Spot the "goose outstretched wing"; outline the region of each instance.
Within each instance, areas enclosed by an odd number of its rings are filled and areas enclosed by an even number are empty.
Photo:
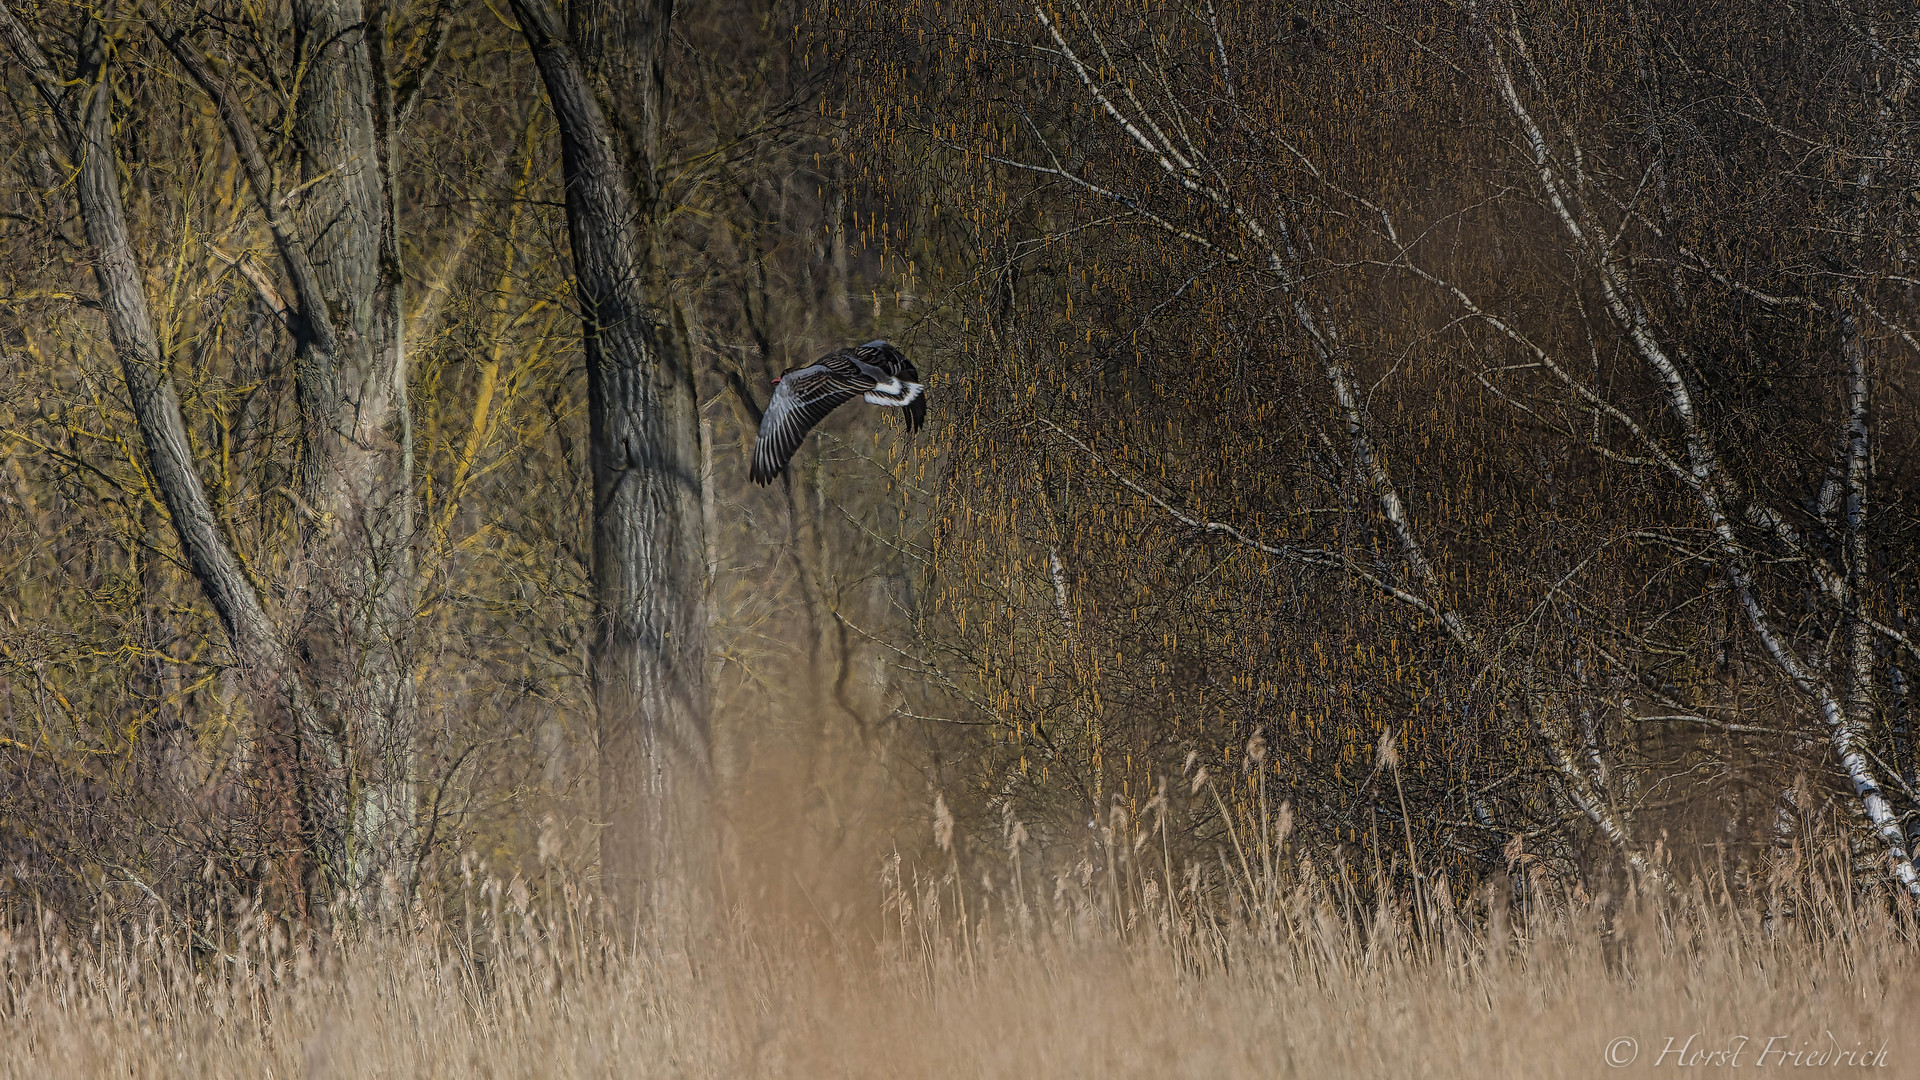
[[[754,483],[765,485],[782,472],[810,429],[841,404],[874,388],[876,382],[841,355],[834,355],[816,363],[787,372],[778,382],[761,421],[749,473]]]

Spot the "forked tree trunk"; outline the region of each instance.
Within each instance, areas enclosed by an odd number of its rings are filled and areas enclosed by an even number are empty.
[[[601,756],[602,872],[606,891],[622,914],[663,937],[694,926],[708,910],[714,891],[716,842],[712,811],[704,601],[705,552],[695,380],[682,343],[671,332],[650,247],[659,138],[664,122],[664,58],[672,0],[572,7],[572,38],[545,0],[513,0],[514,10],[548,90],[561,135],[567,213],[588,372],[595,616],[591,663]],[[616,96],[617,111],[602,108],[593,74]],[[607,116],[622,114],[626,146]]]
[[[104,32],[96,22],[84,29],[76,75],[68,81],[55,72],[26,27],[0,2],[0,24],[15,59],[30,72],[52,112],[68,159],[76,167],[75,194],[109,331],[154,480],[189,568],[216,610],[240,667],[266,720],[267,771],[272,775],[265,811],[276,820],[274,844],[292,906],[304,908],[308,866],[303,849],[313,824],[307,805],[292,792],[298,732],[317,723],[287,651],[256,590],[222,532],[194,463],[179,398],[153,324],[143,276],[130,238],[110,122],[112,94]]]
[[[337,346],[330,358],[307,348],[297,377],[309,434],[303,493],[320,518],[305,531],[303,550],[319,618],[307,637],[328,666],[314,677],[332,691],[333,746],[328,760],[332,833],[320,839],[339,888],[360,917],[392,922],[411,889],[416,860],[414,758],[416,691],[411,672],[414,570],[413,460],[391,140],[395,113],[378,8],[370,15],[359,0],[295,0],[295,33],[308,43],[309,66],[300,82],[295,124],[304,190],[298,207],[311,264]]]
[[[355,921],[390,922],[401,912],[417,863],[413,784],[414,687],[408,658],[412,608],[412,466],[400,314],[400,273],[388,145],[393,99],[359,0],[303,0],[293,6],[296,31],[312,48],[301,80],[295,129],[302,151],[302,227],[287,219],[249,119],[183,35],[153,18],[161,38],[218,108],[288,274],[294,301],[280,312],[295,329],[297,382],[306,424],[301,500],[306,515],[290,593],[307,598],[291,632],[271,616],[212,512],[192,455],[180,403],[153,322],[127,222],[110,122],[112,94],[104,30],[88,23],[76,80],[61,79],[22,22],[0,3],[0,30],[47,100],[77,175],[76,193],[111,334],[151,468],[186,560],[218,615],[264,709],[271,814],[287,819],[282,856],[296,908],[341,901],[334,914]],[[262,276],[262,292],[277,303],[277,290]]]

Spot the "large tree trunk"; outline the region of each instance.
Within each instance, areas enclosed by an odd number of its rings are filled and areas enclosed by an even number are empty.
[[[602,871],[606,891],[621,912],[660,933],[691,926],[710,905],[715,867],[704,609],[705,539],[701,509],[697,404],[693,371],[667,320],[650,248],[659,137],[664,121],[663,61],[672,0],[574,9],[577,49],[546,0],[515,0],[514,9],[552,100],[561,135],[568,221],[587,363],[593,493],[593,584],[597,616],[590,656],[601,753]],[[601,74],[625,117],[626,148],[595,93],[593,74]]]
[[[78,77],[67,83],[56,74],[27,29],[4,4],[0,4],[0,25],[16,58],[28,68],[53,111],[66,152],[77,169],[75,193],[109,330],[154,479],[186,561],[227,631],[237,662],[268,719],[265,728],[268,814],[284,819],[278,842],[290,900],[296,909],[305,907],[308,871],[303,837],[316,829],[312,805],[294,792],[299,733],[319,726],[315,712],[283,640],[219,526],[194,462],[178,395],[154,326],[141,270],[131,244],[110,122],[112,94],[104,32],[96,21],[83,32]]]
[[[303,0],[294,6],[295,31],[312,45],[293,124],[302,154],[301,224],[289,221],[249,119],[183,34],[155,18],[159,36],[219,109],[292,285],[292,303],[284,307],[264,274],[255,280],[295,330],[297,380],[306,429],[300,503],[305,515],[291,582],[294,628],[277,624],[218,524],[195,466],[179,401],[154,326],[127,224],[110,124],[111,92],[103,30],[89,22],[78,81],[60,80],[22,22],[0,6],[0,28],[52,107],[68,155],[78,168],[77,196],[110,329],[151,468],[188,563],[227,630],[237,658],[262,696],[271,813],[286,821],[284,862],[296,905],[342,901],[335,914],[358,920],[392,921],[410,889],[418,854],[414,825],[413,722],[415,696],[407,652],[412,614],[412,461],[400,312],[401,288],[388,138],[394,107],[376,41],[357,0]]]
[[[318,617],[305,636],[325,667],[315,677],[333,689],[336,746],[329,755],[333,829],[321,842],[342,897],[360,917],[391,922],[411,889],[416,860],[413,728],[417,701],[410,668],[413,609],[413,464],[392,155],[393,97],[384,62],[383,13],[364,11],[359,0],[295,0],[295,32],[311,44],[311,63],[301,82],[295,123],[304,189],[299,209],[311,264],[337,346],[331,357],[305,346],[298,377],[308,434],[303,493],[319,519],[309,525],[303,547]]]

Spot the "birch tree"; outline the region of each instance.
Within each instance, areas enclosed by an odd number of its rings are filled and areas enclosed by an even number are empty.
[[[1057,675],[1018,677],[995,658],[957,703],[1003,736],[994,784],[1029,775],[1030,757],[1074,777],[1083,806],[1142,802],[1181,741],[1154,712],[1173,708],[1201,752],[1230,757],[1252,728],[1328,843],[1365,839],[1377,787],[1354,764],[1379,737],[1401,740],[1400,759],[1456,778],[1418,791],[1409,830],[1454,858],[1519,834],[1572,867],[1611,860],[1665,879],[1676,806],[1699,807],[1701,835],[1766,846],[1795,769],[1840,775],[1866,866],[1915,887],[1900,824],[1912,792],[1874,760],[1897,760],[1887,658],[1905,649],[1897,588],[1848,589],[1899,558],[1859,548],[1856,537],[1907,535],[1898,492],[1876,484],[1874,351],[1903,343],[1900,181],[1876,179],[1899,158],[1906,24],[1834,7],[1782,8],[1829,48],[1799,67],[1726,12],[1651,18],[1634,10],[1445,6],[1097,8],[1076,4],[911,8],[897,35],[846,31],[896,93],[875,99],[867,137],[925,171],[902,173],[932,207],[915,228],[972,244],[952,292],[978,298],[949,329],[975,357],[982,454],[956,445],[956,488],[993,507],[955,521],[948,574],[998,558],[977,589],[947,588],[971,620],[955,660],[1058,649],[1061,549],[1086,600]],[[1784,289],[1816,235],[1885,238],[1874,270],[1833,252],[1823,294]],[[921,74],[962,71],[1019,88],[1002,101],[942,96]],[[1787,146],[1832,163],[1821,186],[1804,182]],[[1759,399],[1762,367],[1808,393]],[[1810,489],[1779,491],[1824,455]],[[1581,855],[1583,833],[1611,855]],[[1680,201],[1679,159],[1695,197]]]
[[[1773,308],[1793,303],[1823,321],[1840,360],[1830,393],[1843,402],[1824,440],[1837,460],[1819,490],[1808,493],[1821,541],[1808,537],[1769,496],[1760,477],[1738,477],[1715,439],[1711,388],[1686,371],[1685,342],[1645,297],[1647,287],[1629,267],[1630,233],[1644,227],[1649,248],[1675,242],[1676,221],[1656,222],[1639,208],[1639,193],[1619,191],[1601,169],[1621,177],[1636,155],[1618,164],[1587,150],[1575,128],[1555,139],[1542,127],[1514,72],[1524,71],[1540,97],[1550,97],[1550,83],[1530,54],[1532,35],[1517,9],[1468,4],[1469,30],[1484,49],[1486,75],[1532,166],[1537,197],[1550,209],[1574,261],[1590,277],[1614,332],[1655,381],[1672,436],[1653,436],[1649,422],[1610,403],[1597,386],[1569,375],[1561,362],[1526,336],[1515,321],[1488,313],[1463,291],[1405,258],[1405,268],[1451,294],[1466,313],[1513,340],[1570,393],[1622,428],[1636,449],[1695,502],[1709,538],[1705,546],[1764,656],[1826,726],[1832,758],[1847,775],[1866,827],[1884,848],[1884,864],[1905,890],[1920,896],[1920,884],[1901,824],[1867,744],[1881,699],[1874,655],[1877,624],[1864,592],[1871,572],[1866,537],[1871,511],[1869,483],[1873,398],[1859,313],[1872,312],[1898,340],[1912,335],[1884,317],[1865,291],[1886,280],[1884,268],[1822,290],[1826,297],[1764,295],[1724,267],[1678,243],[1671,287],[1678,307],[1704,282],[1686,280],[1686,271]],[[1857,267],[1885,256],[1866,245],[1878,170],[1894,146],[1888,126],[1914,77],[1910,59],[1870,57],[1855,76],[1889,86],[1885,97],[1853,112],[1859,128],[1826,131],[1834,158],[1852,168],[1854,189],[1824,225],[1843,238],[1842,258]],[[1798,645],[1775,614],[1787,606],[1769,596],[1754,567],[1761,560],[1800,566],[1779,583],[1817,598]],[[1658,141],[1644,156],[1643,178],[1665,171]],[[1748,87],[1762,124],[1775,103]],[[1887,163],[1909,172],[1915,161],[1895,155]],[[1399,233],[1384,215],[1382,231],[1395,243]],[[1855,54],[1868,45],[1853,26]]]

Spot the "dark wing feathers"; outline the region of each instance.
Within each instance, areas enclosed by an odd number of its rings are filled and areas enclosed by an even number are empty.
[[[877,369],[890,378],[917,383],[921,380],[915,366],[891,343],[877,341],[856,348],[833,353],[812,364],[790,370],[779,379],[763,416],[752,457],[750,477],[757,484],[767,484],[782,472],[811,428],[844,402],[874,389],[878,381],[866,371]],[[918,431],[924,423],[928,403],[924,390],[902,410],[909,432]]]
[[[879,368],[891,377],[917,383],[922,380],[915,366],[899,349],[884,341],[878,341],[851,351],[861,359]],[[927,408],[927,396],[924,390],[902,410],[909,432],[917,432],[924,424]]]
[[[926,417],[928,396],[923,387],[919,395],[902,410],[909,433],[917,432],[923,425]],[[891,372],[895,377],[916,383],[922,382],[915,366],[896,350],[891,350],[898,359],[898,367]]]
[[[780,379],[763,416],[754,450],[750,474],[754,483],[767,484],[783,470],[811,428],[841,404],[873,388],[874,382],[843,357],[835,355],[817,363],[790,371]]]

